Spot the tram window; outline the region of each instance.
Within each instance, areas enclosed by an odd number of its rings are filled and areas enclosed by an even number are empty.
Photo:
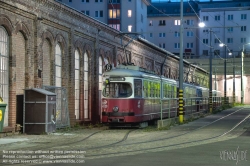
[[[104,87],[103,92],[103,96],[106,97],[115,98],[119,98],[130,97],[132,94],[132,89],[130,84],[128,83],[112,83],[114,82],[110,83]]]
[[[177,98],[177,88],[175,84],[174,87],[174,98]]]
[[[138,79],[135,79],[134,82],[134,97],[142,97],[142,80]]]
[[[169,85],[169,98],[172,98],[172,85]]]
[[[167,98],[170,98],[170,85],[168,83],[166,86],[166,94]]]
[[[145,97],[149,97],[150,93],[149,82],[145,80],[144,81],[144,93]]]
[[[149,82],[150,93],[150,97],[154,97],[154,93],[153,82]]]
[[[168,97],[167,94],[168,96],[167,91],[167,84],[165,84],[164,87],[164,95],[166,99]]]
[[[157,83],[157,86],[158,98],[160,98],[160,83]]]
[[[154,84],[154,97],[158,97],[158,95],[157,91],[158,91],[157,87],[157,83],[155,81]]]
[[[164,97],[167,98],[168,97],[167,94],[167,84],[164,84],[163,88],[164,87],[163,91],[164,93]]]

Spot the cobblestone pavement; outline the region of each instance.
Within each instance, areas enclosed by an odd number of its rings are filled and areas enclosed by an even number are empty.
[[[236,107],[216,114],[213,114],[185,124],[172,126],[170,130],[158,130],[149,128],[143,129],[107,129],[106,127],[87,129],[72,129],[68,131],[61,131],[47,135],[24,135],[24,134],[7,137],[9,139],[28,139],[23,141],[6,144],[0,144],[0,158],[2,155],[2,162],[4,159],[3,155],[8,155],[4,152],[17,151],[24,151],[41,152],[36,155],[43,155],[43,151],[51,155],[50,150],[59,155],[62,152],[68,151],[70,155],[75,155],[80,152],[84,152],[82,160],[87,161],[93,159],[104,158],[116,156],[125,156],[146,153],[177,149],[190,147],[228,140],[236,138],[244,132],[250,127],[250,111],[249,107]],[[22,165],[32,164],[30,163],[17,164]],[[4,165],[13,165],[6,162]],[[0,159],[0,165],[3,164]],[[55,159],[49,158],[50,161]]]

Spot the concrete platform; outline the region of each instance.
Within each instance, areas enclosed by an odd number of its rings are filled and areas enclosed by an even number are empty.
[[[23,141],[27,141],[29,139],[23,138],[0,138],[0,146],[2,144],[6,144],[11,143]]]

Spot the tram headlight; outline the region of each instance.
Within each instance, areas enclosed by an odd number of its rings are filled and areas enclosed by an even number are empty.
[[[116,112],[120,111],[119,110],[119,108],[120,107],[117,106],[113,107],[113,111]]]

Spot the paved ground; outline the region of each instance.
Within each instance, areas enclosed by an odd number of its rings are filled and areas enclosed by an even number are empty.
[[[250,165],[250,145],[249,141],[250,135],[250,107],[236,107],[217,114],[213,114],[186,124],[173,126],[170,130],[164,130],[160,131],[154,130],[136,129],[118,129],[106,130],[102,128],[88,129],[78,130],[67,132],[56,133],[48,135],[21,135],[13,136],[12,139],[29,139],[14,143],[0,144],[0,164],[5,165],[62,165],[62,163],[69,163],[63,165],[79,165],[71,163],[79,162],[83,165],[89,166],[108,165],[113,166],[142,165],[147,166],[156,165],[212,165]],[[38,162],[58,162],[61,164],[42,164]]]

